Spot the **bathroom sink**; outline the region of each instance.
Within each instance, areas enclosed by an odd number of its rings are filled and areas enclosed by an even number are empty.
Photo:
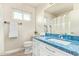
[[[58,43],[65,45],[67,45],[71,44],[71,42],[65,41],[62,39],[63,40],[53,39],[48,39],[48,41],[52,41]]]

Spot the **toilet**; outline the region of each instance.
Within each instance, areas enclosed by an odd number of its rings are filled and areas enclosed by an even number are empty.
[[[32,41],[27,41],[25,42],[24,43],[24,51],[25,49],[24,54],[31,54],[32,52]]]

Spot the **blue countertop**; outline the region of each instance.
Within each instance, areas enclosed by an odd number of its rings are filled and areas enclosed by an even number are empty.
[[[71,54],[75,56],[79,56],[79,41],[73,40],[66,40],[68,39],[64,40],[72,43],[68,45],[64,45],[56,42],[50,41],[47,39],[58,39],[54,37],[52,37],[52,38],[48,36],[35,36],[34,38],[38,40],[48,44],[57,48],[61,50]]]

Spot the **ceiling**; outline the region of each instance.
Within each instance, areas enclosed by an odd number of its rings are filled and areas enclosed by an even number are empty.
[[[73,4],[71,3],[53,3],[55,4],[51,4],[53,5],[45,10],[45,11],[54,15],[55,16],[57,16],[61,14],[69,11],[73,9]],[[48,3],[27,3],[25,4],[35,8],[44,6]]]
[[[48,12],[54,15],[55,16],[57,16],[61,14],[69,11],[73,9],[73,4],[69,3],[55,3],[57,4],[52,4],[54,5],[46,9],[46,12]]]
[[[45,5],[47,3],[26,3],[26,5],[28,5],[32,7],[40,7]]]

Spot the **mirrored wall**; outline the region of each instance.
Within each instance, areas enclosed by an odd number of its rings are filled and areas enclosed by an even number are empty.
[[[69,4],[65,3],[66,4],[55,4],[48,8],[44,11],[44,18],[45,22],[44,27],[45,32],[51,33],[62,34],[71,34],[72,33],[71,28],[71,16],[70,18],[71,15],[70,14],[73,9],[73,4]]]

